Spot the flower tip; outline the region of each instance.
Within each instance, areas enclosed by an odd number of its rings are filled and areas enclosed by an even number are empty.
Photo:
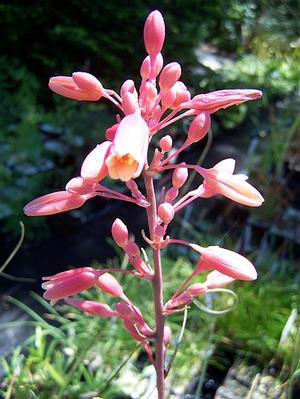
[[[146,50],[150,56],[156,56],[162,49],[165,37],[165,27],[164,20],[162,14],[157,10],[153,10],[148,16],[145,23],[144,28],[144,41]]]

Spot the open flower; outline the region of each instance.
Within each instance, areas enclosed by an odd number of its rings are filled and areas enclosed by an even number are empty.
[[[149,130],[147,124],[140,114],[139,110],[134,113],[126,116],[125,116],[118,127],[111,147],[110,154],[106,160],[109,176],[114,179],[120,179],[123,181],[128,181],[132,178],[135,178],[139,176],[143,168],[146,161],[149,139]]]
[[[205,169],[201,167],[197,167],[196,169],[204,178],[203,188],[204,186],[204,193],[200,195],[203,197],[209,197],[217,194],[221,194],[230,199],[239,203],[253,207],[261,206],[264,200],[261,194],[251,185],[247,182],[248,176],[241,174],[234,175],[235,160],[231,159],[226,159],[216,164],[212,169]]]
[[[81,169],[81,177],[87,182],[92,183],[99,182],[107,176],[108,172],[107,167],[105,161],[109,153],[110,148],[112,144],[110,141],[105,141],[94,148],[87,156],[83,162]]]

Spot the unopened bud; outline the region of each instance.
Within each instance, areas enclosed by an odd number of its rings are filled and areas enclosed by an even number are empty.
[[[119,297],[126,301],[128,300],[124,293],[122,288],[120,284],[118,282],[112,275],[108,273],[103,273],[98,279],[96,283],[97,286],[103,291],[113,296]]]
[[[144,60],[141,66],[140,71],[141,77],[145,80],[149,79],[151,70],[151,65],[150,56],[147,56]],[[161,53],[158,53],[156,57],[155,56],[154,67],[154,71],[152,72],[152,76],[155,77],[157,77],[161,70],[163,66],[163,58]]]
[[[135,88],[134,81],[129,79],[122,84],[122,86],[120,92],[122,98],[124,98],[125,94],[128,92],[129,92],[135,95],[136,98],[137,96],[137,92]]]
[[[179,79],[181,75],[181,69],[180,65],[176,62],[172,62],[172,63],[167,64],[163,69],[160,75],[159,81],[159,85],[161,89],[162,92],[164,92],[171,88]]]
[[[162,137],[159,142],[160,147],[163,152],[167,152],[171,150],[172,146],[172,139],[170,135],[165,135],[167,136]]]
[[[194,143],[199,141],[200,140],[206,135],[209,130],[211,123],[211,119],[209,113],[203,112],[198,115],[192,122],[189,128],[187,141],[190,143]]]
[[[158,54],[161,50],[163,46],[165,35],[165,26],[163,18],[159,11],[155,10],[155,11],[151,12],[147,18],[144,27],[144,41],[146,50],[148,54],[154,56]]]
[[[164,329],[163,342],[166,347],[170,341],[172,333],[171,332],[171,328],[169,326],[165,326]]]
[[[174,218],[175,212],[173,206],[169,203],[165,202],[167,203],[160,204],[158,208],[158,214],[161,219],[165,224],[169,224],[172,220]]]
[[[121,220],[117,218],[114,222],[112,226],[112,235],[114,240],[117,244],[119,246],[123,248],[124,247],[125,247],[128,242],[128,231],[126,226]]]
[[[165,198],[165,202],[170,203],[171,203],[177,198],[178,194],[178,189],[174,187],[170,188],[166,193]]]
[[[172,108],[174,103],[176,99],[176,91],[173,86],[170,89],[165,92],[164,91],[161,98],[161,102],[164,109]]]
[[[74,72],[72,75],[73,80],[79,88],[85,91],[91,91],[98,92],[102,96],[106,96],[106,94],[105,90],[100,82],[97,78],[90,74],[85,72]]]
[[[133,114],[139,107],[137,99],[136,99],[135,95],[128,91],[124,94],[122,105],[123,109],[125,115]]]
[[[193,296],[197,296],[202,294],[206,292],[207,290],[207,286],[204,284],[198,283],[194,283],[188,287],[187,292]]]
[[[191,94],[187,89],[183,82],[177,81],[173,87],[174,87],[176,91],[176,98],[174,102],[172,107],[174,108],[178,106],[182,103],[189,101],[191,98]]]
[[[188,177],[188,169],[185,167],[178,167],[180,168],[176,168],[176,169],[173,173],[172,179],[172,183],[175,188],[178,189],[183,186],[186,181]]]
[[[83,178],[79,176],[79,177],[72,178],[67,184],[65,188],[66,190],[67,191],[74,194],[82,194],[80,195],[86,194],[94,190],[94,183],[89,184],[88,182],[87,184]]]
[[[129,240],[124,249],[126,253],[129,257],[135,256],[139,256],[140,254],[140,250],[138,246],[133,240]]]

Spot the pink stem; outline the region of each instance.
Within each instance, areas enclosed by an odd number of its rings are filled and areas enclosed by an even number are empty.
[[[163,341],[164,333],[165,317],[163,313],[163,285],[160,249],[153,248],[154,274],[152,282],[153,287],[153,291],[155,311],[156,328],[155,333],[155,365],[157,380],[158,399],[165,399],[164,390],[165,392],[164,373],[165,369],[164,364],[164,346]],[[146,210],[147,212],[148,225],[151,239],[155,239],[155,228],[157,224],[157,215],[156,208],[157,210],[156,200],[153,182],[153,178],[144,171],[143,175],[147,194],[147,199],[150,205]]]
[[[194,273],[192,273],[180,286],[173,295],[171,299],[172,300],[176,298],[183,290],[189,282],[194,276]]]
[[[189,145],[190,144],[185,142],[182,146],[172,153],[164,160],[162,161],[160,166],[163,166],[167,164],[168,163],[181,152],[189,146]]]
[[[156,131],[160,130],[177,121],[188,116],[194,115],[195,111],[193,110],[189,110],[173,118],[180,110],[177,106],[165,119],[164,119],[156,125],[151,128],[151,130],[152,134],[156,133]]]
[[[103,186],[100,186],[96,189],[104,191],[102,192],[96,192],[96,195],[101,196],[106,198],[110,198],[120,200],[134,203],[140,206],[141,206],[140,202],[139,201],[135,199],[118,192],[114,190],[109,189]]]
[[[140,275],[134,271],[121,269],[113,268],[104,268],[106,269],[101,269],[102,274],[109,273],[118,273],[129,274],[140,277]]]
[[[200,185],[201,189],[199,188],[196,190],[194,190],[189,193],[180,200],[174,205],[175,213],[179,211],[189,204],[190,203],[201,196],[205,190],[204,191],[203,185]],[[186,197],[188,198],[185,198]]]

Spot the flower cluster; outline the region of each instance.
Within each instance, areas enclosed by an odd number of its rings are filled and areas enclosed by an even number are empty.
[[[211,115],[221,109],[260,98],[262,93],[255,89],[221,90],[193,96],[181,80],[181,67],[176,61],[165,65],[161,52],[165,37],[165,27],[163,18],[159,11],[153,11],[147,18],[144,28],[144,41],[147,54],[140,67],[141,82],[138,88],[132,80],[126,80],[122,85],[119,93],[103,87],[98,79],[86,72],[74,72],[71,77],[57,76],[50,79],[49,86],[55,93],[79,101],[97,101],[103,98],[113,103],[119,109],[115,124],[105,131],[105,141],[96,145],[83,161],[79,176],[72,178],[66,185],[65,190],[47,194],[32,201],[25,206],[24,210],[27,216],[51,215],[80,207],[89,199],[98,196],[130,202],[146,209],[149,227],[149,238],[142,234],[154,253],[154,265],[150,264],[137,244],[129,238],[127,227],[119,218],[112,224],[112,235],[115,242],[128,256],[132,270],[112,269],[95,269],[88,267],[63,272],[45,279],[43,286],[46,290],[44,297],[54,302],[60,299],[89,314],[104,317],[118,317],[130,335],[144,346],[150,360],[159,372],[171,335],[170,330],[163,322],[167,315],[184,309],[196,296],[205,294],[211,289],[229,284],[236,279],[253,280],[257,277],[254,267],[247,259],[231,251],[216,246],[204,247],[166,236],[168,226],[178,212],[197,198],[207,198],[220,194],[241,204],[256,207],[262,204],[263,198],[257,190],[247,182],[247,176],[234,173],[235,163],[234,159],[225,159],[208,169],[196,165],[171,163],[183,150],[204,138],[210,129]],[[192,273],[165,304],[161,304],[163,282],[160,265],[160,249],[171,244],[187,245],[199,254],[199,261]],[[149,327],[137,306],[129,300],[112,273],[125,272],[152,282],[155,300],[156,323],[154,328]],[[165,133],[160,136],[150,158],[148,150],[154,135],[158,135],[173,123],[186,117],[193,118],[183,144],[178,148],[174,148],[172,137]],[[112,310],[107,304],[73,298],[77,294],[94,286],[120,300]],[[153,186],[153,175],[172,170],[170,187],[162,193],[157,201]],[[180,192],[188,177],[189,170],[195,170],[202,180],[198,188],[182,196]],[[108,187],[103,181],[107,177],[121,180],[128,188],[127,194]],[[209,270],[204,283],[188,284],[193,277]],[[155,357],[150,346],[151,340],[155,342]],[[138,179],[142,174],[144,185]],[[162,383],[157,385],[159,392]]]

